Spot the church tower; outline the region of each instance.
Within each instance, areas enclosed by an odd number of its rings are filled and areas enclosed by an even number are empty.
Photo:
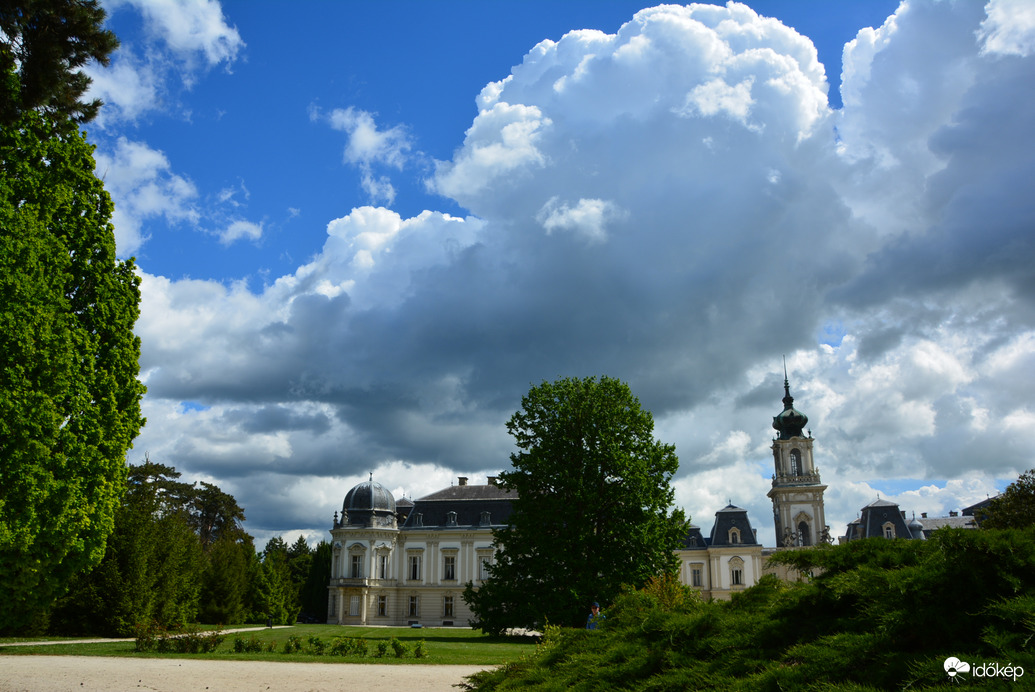
[[[821,484],[820,476],[813,459],[813,439],[810,432],[802,434],[808,420],[807,415],[794,409],[785,367],[783,411],[773,418],[773,427],[777,432],[772,445],[775,468],[771,490],[766,494],[772,499],[777,547],[808,546],[829,541],[829,529],[825,523],[823,494],[827,486]]]

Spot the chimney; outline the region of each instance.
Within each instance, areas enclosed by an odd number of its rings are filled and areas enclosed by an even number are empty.
[[[922,512],[921,514],[921,518],[926,519],[928,518],[926,512]]]
[[[950,517],[956,517],[958,516],[958,512],[956,511],[950,511],[949,514]]]
[[[468,477],[461,476],[459,477],[458,478],[458,485],[461,486],[466,486],[468,481]]]
[[[904,510],[900,510],[901,518],[904,520],[906,517],[906,511]]]
[[[493,485],[493,486],[497,485],[497,477],[495,476],[488,476],[487,479],[488,485]]]

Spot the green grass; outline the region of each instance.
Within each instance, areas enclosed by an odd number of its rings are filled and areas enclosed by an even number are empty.
[[[137,653],[132,642],[76,643],[33,646],[6,646],[0,641],[0,655],[67,655],[160,658],[194,658],[216,660],[252,660],[296,662],[411,664],[445,664],[494,666],[514,661],[533,652],[537,641],[528,637],[490,637],[472,629],[432,628],[369,628],[316,624],[229,634],[218,650],[209,654]],[[292,654],[282,653],[285,642],[292,636],[299,638],[305,648],[310,636],[319,637],[329,650],[332,642],[336,637],[362,638],[369,641],[369,654],[364,657],[308,654],[304,651]],[[253,637],[264,642],[276,642],[276,653],[234,653],[233,647],[236,636],[247,641]],[[377,640],[387,641],[392,637],[405,644],[410,652],[405,658],[397,658],[390,652],[385,658],[374,657]],[[419,640],[424,640],[428,656],[419,660],[411,653]]]

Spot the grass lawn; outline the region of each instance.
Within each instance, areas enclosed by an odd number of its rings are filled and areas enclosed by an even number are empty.
[[[208,654],[140,653],[134,651],[134,642],[75,643],[32,646],[6,646],[0,641],[0,655],[76,655],[130,657],[192,658],[223,660],[253,660],[293,662],[420,664],[497,665],[515,660],[533,651],[537,640],[530,637],[490,637],[472,629],[452,628],[374,628],[313,624],[229,634],[217,650]],[[334,640],[339,637],[368,639],[368,653],[365,657],[331,655],[329,651]],[[253,638],[275,645],[276,652],[248,653],[234,653],[234,642],[237,637],[247,642]],[[405,657],[397,658],[391,649],[381,658],[375,656],[378,641],[387,641],[394,637],[409,649]],[[291,636],[301,639],[302,652],[283,654],[284,646]],[[312,653],[309,637],[317,637],[325,646],[325,653],[320,656]],[[413,658],[416,642],[424,640],[427,655],[423,658]]]

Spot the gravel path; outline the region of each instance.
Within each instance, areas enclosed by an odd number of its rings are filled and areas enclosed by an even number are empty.
[[[0,692],[129,692],[135,690],[163,692],[332,692],[347,692],[353,690],[368,692],[454,692],[463,678],[485,668],[480,666],[446,665],[391,665],[336,663],[292,663],[249,661],[223,661],[64,656],[10,655],[0,657]]]

